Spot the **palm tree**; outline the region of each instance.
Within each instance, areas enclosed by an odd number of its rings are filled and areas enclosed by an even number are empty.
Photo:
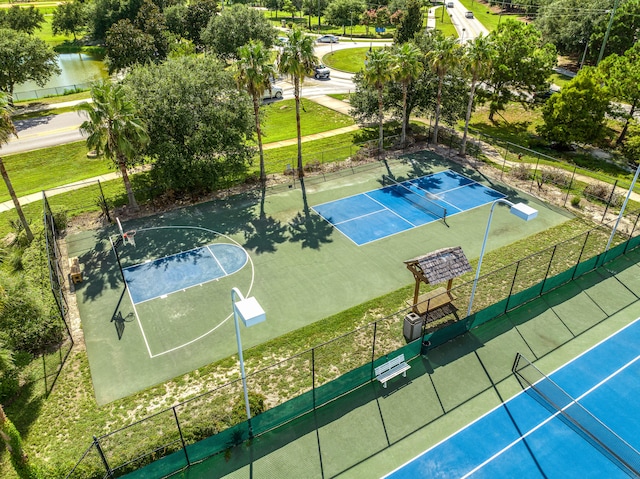
[[[92,103],[84,103],[78,106],[78,110],[85,112],[89,118],[80,125],[80,131],[87,136],[87,146],[110,160],[121,172],[127,193],[129,205],[136,209],[138,207],[128,175],[127,169],[134,164],[139,155],[142,148],[148,144],[149,139],[144,122],[139,118],[136,106],[133,101],[127,98],[123,84],[113,84],[107,80],[94,85],[91,90]]]
[[[0,146],[7,143],[12,135],[17,135],[11,116],[10,108],[7,96],[5,93],[0,92]],[[0,173],[5,183],[14,205],[20,221],[24,229],[26,235],[29,242],[33,241],[33,235],[24,214],[7,172],[2,158],[0,156]]]
[[[311,74],[317,61],[314,51],[313,38],[304,34],[301,30],[295,28],[287,35],[288,41],[284,46],[278,57],[278,69],[282,73],[290,76],[293,82],[296,111],[297,132],[298,146],[298,177],[303,177],[300,119],[300,97],[301,83],[306,75]]]
[[[406,116],[408,87],[410,83],[418,78],[422,72],[423,66],[421,59],[422,54],[419,48],[412,43],[408,42],[394,48],[393,57],[393,76],[396,81],[400,82],[402,86],[403,100],[401,140],[401,145],[404,147],[406,139],[406,127],[409,120]]]
[[[442,91],[446,74],[460,63],[462,46],[458,43],[458,39],[454,37],[445,37],[439,31],[435,41],[434,49],[427,53],[431,68],[438,77],[438,86],[436,100],[436,109],[432,143],[437,144],[440,112],[441,111]]]
[[[263,184],[266,182],[266,178],[259,111],[263,95],[266,90],[271,88],[270,80],[274,73],[275,69],[271,61],[269,50],[265,49],[262,42],[251,40],[249,43],[239,48],[238,52],[239,56],[239,60],[236,64],[237,69],[235,77],[239,88],[246,89],[253,101],[256,130],[260,160],[260,179]]]
[[[378,112],[379,134],[378,149],[382,152],[384,133],[383,129],[384,117],[383,92],[384,87],[392,78],[391,64],[392,60],[389,49],[382,49],[370,50],[367,54],[363,76],[364,80],[367,84],[376,88],[378,95]]]
[[[467,43],[465,55],[463,59],[465,69],[471,78],[469,99],[467,108],[464,131],[461,145],[459,153],[463,157],[466,153],[466,146],[469,124],[472,111],[476,87],[488,74],[490,70],[492,55],[491,41],[489,37],[485,36],[482,33],[471,42]]]

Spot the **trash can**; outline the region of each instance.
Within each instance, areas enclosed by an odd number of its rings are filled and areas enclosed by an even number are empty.
[[[422,317],[417,314],[412,312],[406,315],[404,319],[404,323],[403,332],[405,339],[409,342],[413,341],[417,339],[421,336],[422,328]]]

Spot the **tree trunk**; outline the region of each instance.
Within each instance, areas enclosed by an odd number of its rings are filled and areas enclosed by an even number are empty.
[[[137,210],[139,207],[136,200],[131,184],[128,174],[127,169],[126,161],[119,157],[118,165],[124,182],[129,204],[133,209]]]
[[[379,109],[378,113],[379,127],[378,154],[381,154],[384,146],[384,130],[383,126],[384,120],[383,97],[383,90],[381,84],[378,88],[378,105]]]
[[[401,144],[404,149],[406,140],[406,135],[407,117],[406,113],[407,107],[407,102],[408,84],[403,82],[403,106],[402,117],[401,140]]]
[[[263,149],[261,127],[260,123],[259,110],[260,106],[258,96],[254,94],[253,100],[254,112],[258,145],[259,150],[260,170],[260,180],[263,185],[266,183],[266,178]]]
[[[469,100],[465,120],[465,125],[461,145],[459,152],[460,157],[466,155],[466,146],[468,131],[469,124],[473,106],[473,103],[477,79],[477,77],[474,73],[471,84]]]
[[[34,238],[27,221],[25,217],[17,196],[14,190],[10,179],[7,172],[2,159],[0,157],[0,172],[8,190],[11,197],[20,221],[25,231],[28,241],[31,242]]]
[[[297,155],[298,165],[298,178],[302,178],[304,176],[302,160],[301,133],[300,108],[300,77],[294,77],[294,91],[296,110],[296,117],[297,139]]]
[[[631,106],[629,117],[628,117],[622,130],[617,140],[616,141],[616,146],[619,146],[624,140],[626,136],[629,124],[631,119],[634,118],[635,111],[638,101],[638,99],[634,99],[634,101]]]
[[[435,116],[434,129],[432,139],[432,141],[436,147],[437,146],[438,138],[438,134],[439,120],[441,103],[442,89],[443,77],[439,81],[436,102],[436,107]]]

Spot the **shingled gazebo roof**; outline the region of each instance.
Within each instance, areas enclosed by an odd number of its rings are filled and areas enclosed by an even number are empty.
[[[440,249],[418,257],[403,262],[412,270],[417,267],[429,284],[436,284],[444,282],[460,276],[472,270],[468,261],[460,246]]]

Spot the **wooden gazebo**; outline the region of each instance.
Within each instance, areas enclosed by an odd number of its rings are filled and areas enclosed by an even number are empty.
[[[414,313],[422,316],[450,305],[454,298],[451,293],[453,279],[471,271],[471,267],[460,246],[440,249],[419,257],[404,261],[407,267],[412,273],[416,281],[412,306]],[[420,295],[420,283],[435,285],[447,281],[446,290],[443,286],[424,294]]]

